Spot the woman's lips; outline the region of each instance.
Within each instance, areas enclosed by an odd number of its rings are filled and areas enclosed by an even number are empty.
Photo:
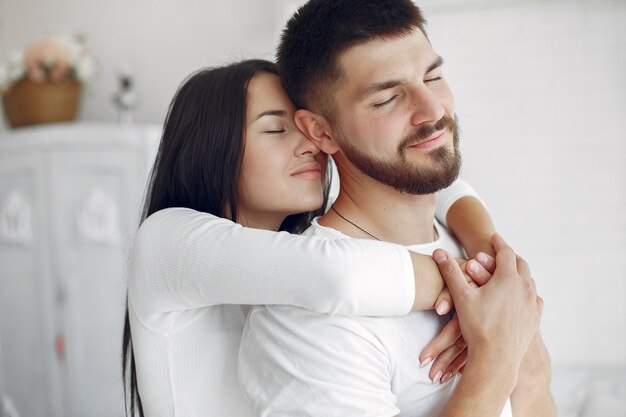
[[[319,163],[313,162],[314,163],[309,163],[301,167],[291,174],[291,176],[296,176],[300,178],[317,179],[321,178],[321,167]]]

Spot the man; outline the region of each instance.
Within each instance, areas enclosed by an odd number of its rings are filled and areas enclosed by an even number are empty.
[[[332,209],[308,230],[307,234],[339,238],[368,238],[399,243],[422,253],[433,253],[455,301],[461,327],[469,353],[462,379],[447,375],[435,384],[430,383],[427,368],[420,368],[416,355],[439,331],[446,321],[431,311],[394,318],[364,318],[322,315],[291,307],[257,307],[250,313],[240,349],[240,382],[257,415],[352,415],[393,416],[401,412],[413,416],[499,416],[509,396],[516,416],[554,416],[554,408],[549,389],[549,366],[546,351],[537,332],[542,301],[537,297],[527,264],[516,256],[501,238],[494,236],[493,244],[497,257],[493,278],[481,288],[468,286],[453,258],[462,256],[462,251],[446,230],[434,221],[435,192],[451,184],[460,170],[459,137],[453,98],[442,72],[442,59],[434,52],[426,36],[422,14],[409,0],[311,0],[294,15],[287,25],[278,50],[278,65],[285,89],[300,109],[295,116],[298,126],[326,153],[333,155],[340,177],[340,193]]]

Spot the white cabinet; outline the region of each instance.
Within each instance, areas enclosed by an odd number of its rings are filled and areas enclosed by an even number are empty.
[[[121,376],[121,344],[126,285],[125,270],[130,240],[138,224],[146,179],[160,135],[159,126],[124,127],[104,124],[67,124],[15,130],[0,136],[0,391],[3,407],[22,417],[55,416],[124,416]]]

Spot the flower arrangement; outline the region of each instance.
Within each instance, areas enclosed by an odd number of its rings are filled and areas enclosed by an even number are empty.
[[[35,82],[43,82],[48,81],[59,83],[74,80],[84,83],[92,79],[96,72],[96,63],[84,46],[85,40],[83,36],[76,34],[64,32],[50,34],[29,45],[23,50],[12,53],[7,59],[0,63],[0,93],[5,92],[15,83],[25,79]]]

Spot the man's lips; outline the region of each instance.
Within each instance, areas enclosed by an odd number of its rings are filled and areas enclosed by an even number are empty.
[[[417,142],[415,144],[408,146],[411,148],[427,148],[436,146],[443,142],[445,136],[446,130],[444,130],[437,132],[430,137]]]
[[[291,176],[296,176],[306,178],[321,178],[321,168],[320,164],[316,162],[311,162],[313,163],[308,163],[302,166],[292,173],[291,172]]]

